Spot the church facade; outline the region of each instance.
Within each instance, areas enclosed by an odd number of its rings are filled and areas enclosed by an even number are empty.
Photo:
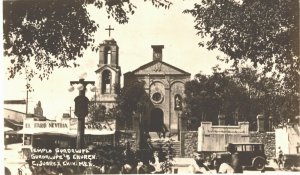
[[[183,106],[184,90],[184,86],[185,82],[189,81],[191,74],[187,72],[162,61],[163,55],[163,45],[152,45],[153,53],[153,60],[150,62],[132,71],[128,72],[124,74],[124,84],[134,79],[145,82],[145,91],[147,92],[151,102],[146,113],[144,117],[146,121],[146,126],[150,132],[156,132],[161,124],[169,131],[173,133],[179,132],[180,128],[180,117]]]

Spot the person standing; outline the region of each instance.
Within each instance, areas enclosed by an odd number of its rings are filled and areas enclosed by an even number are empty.
[[[232,168],[234,169],[234,173],[243,173],[243,169],[241,165],[241,160],[239,155],[238,152],[236,152],[232,154]]]
[[[282,152],[281,147],[278,147],[278,151],[277,162],[279,170],[281,169],[281,164],[283,168],[283,150]]]
[[[216,170],[217,174],[219,172],[219,168],[221,164],[221,159],[220,161],[221,158],[216,155],[218,154],[214,153],[212,155],[211,163],[210,163],[212,168]]]
[[[153,159],[151,163],[149,164],[152,165],[155,169],[155,173],[161,173],[162,172],[160,159],[159,158],[159,152],[158,151],[154,151]]]

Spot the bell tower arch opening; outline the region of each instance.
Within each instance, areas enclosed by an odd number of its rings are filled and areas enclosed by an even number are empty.
[[[104,64],[111,64],[112,54],[111,48],[107,46],[106,48],[105,46],[104,55]]]
[[[102,73],[101,89],[102,89],[101,93],[103,94],[107,94],[111,93],[111,72],[108,70],[104,70]]]
[[[150,119],[150,124],[149,131],[152,132],[160,132],[164,126],[164,114],[162,110],[163,109],[158,108],[154,108],[153,110],[152,108]]]

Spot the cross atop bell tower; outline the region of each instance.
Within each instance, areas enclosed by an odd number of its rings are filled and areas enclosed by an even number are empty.
[[[111,35],[111,31],[115,29],[110,27],[112,26],[108,25],[110,26],[104,30],[108,30],[109,32],[109,38]]]

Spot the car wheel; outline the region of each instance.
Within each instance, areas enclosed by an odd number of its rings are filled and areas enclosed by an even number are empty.
[[[260,171],[264,170],[265,166],[265,160],[261,158],[259,158],[259,157],[255,159],[253,163],[253,167],[257,170]]]

